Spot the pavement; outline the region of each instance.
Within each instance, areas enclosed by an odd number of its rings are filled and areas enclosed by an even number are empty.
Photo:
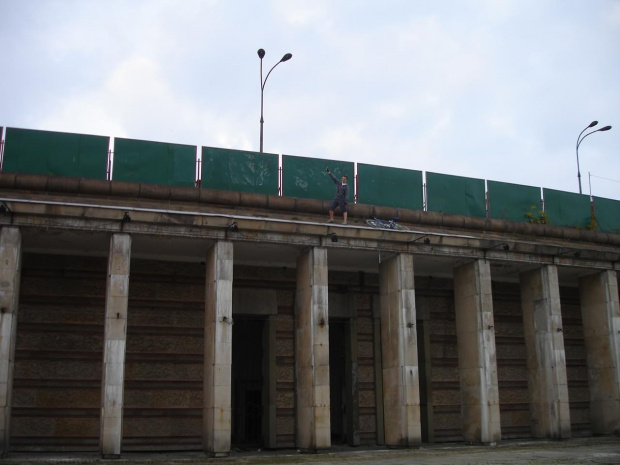
[[[286,465],[291,464],[344,465],[476,465],[524,464],[533,465],[612,464],[620,464],[620,436],[606,436],[605,437],[579,438],[557,441],[540,440],[518,441],[504,441],[494,446],[455,444],[425,444],[419,447],[395,449],[338,446],[321,453],[304,453],[292,449],[273,451],[249,450],[233,450],[227,458],[211,458],[200,452],[159,452],[145,453],[125,452],[118,460],[102,459],[98,454],[76,453],[12,453],[0,463],[26,465],[46,465],[53,464],[76,465],[191,465],[204,464],[241,465]]]

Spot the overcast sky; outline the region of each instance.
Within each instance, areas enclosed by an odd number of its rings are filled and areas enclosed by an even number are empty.
[[[575,145],[579,134],[593,119],[614,129],[589,136],[579,148],[583,190],[594,195],[620,200],[620,0],[44,0],[0,0],[0,126],[82,133],[255,151],[259,151],[260,83],[258,48],[265,49],[264,74],[289,51],[294,58],[278,66],[269,77],[264,91],[264,152],[366,163],[449,174],[578,192]]]

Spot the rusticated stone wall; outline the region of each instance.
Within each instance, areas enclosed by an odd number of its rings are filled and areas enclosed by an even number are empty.
[[[23,258],[11,431],[11,450],[98,450],[106,270],[107,258],[25,254]],[[204,326],[204,264],[132,260],[129,299],[123,450],[201,448],[202,370]],[[418,315],[429,315],[431,377],[432,431],[436,442],[462,440],[458,367],[452,280],[416,277],[416,304]],[[501,418],[503,439],[531,437],[525,352],[519,285],[493,282],[493,299]],[[294,305],[296,269],[235,266],[234,288],[273,289],[277,295],[276,336],[276,447],[295,447],[295,382]],[[378,291],[377,274],[329,272],[330,292],[340,293],[356,315],[360,444],[375,444],[379,439],[380,410],[377,401],[375,308]],[[573,435],[589,434],[590,428],[586,361],[577,288],[561,289],[571,420]]]
[[[357,294],[356,299],[357,323],[358,364],[358,385],[360,437],[360,444],[377,444],[376,380],[375,371],[375,355],[374,351],[375,345],[374,324],[371,294]]]
[[[98,450],[103,344],[103,332],[107,260],[103,258],[52,256],[24,254],[15,362],[12,420],[11,425],[11,449],[16,450],[58,449],[75,450]]]
[[[493,283],[493,297],[495,333],[498,369],[498,380],[500,404],[500,411],[503,439],[531,437],[529,418],[530,419],[525,344],[519,286],[515,284]]]
[[[435,438],[436,442],[461,440],[461,414],[458,372],[458,355],[456,341],[455,320],[451,280],[424,280],[416,288],[418,313],[430,311],[432,394]],[[493,282],[493,304],[497,358],[502,439],[531,437],[529,401],[525,347],[519,285]],[[566,350],[568,385],[570,405],[571,427],[574,435],[590,435],[590,430],[587,370],[578,292],[577,288],[561,288],[563,330]]]
[[[205,267],[199,263],[180,263],[132,260],[130,277],[125,384],[125,399],[123,423],[123,451],[138,450],[146,448],[181,448],[200,449],[202,444],[202,397],[203,379]]]
[[[588,380],[588,370],[579,294],[579,290],[575,288],[561,288],[560,292],[562,311],[562,327],[566,357],[569,403],[572,436],[587,436],[591,435],[590,404],[590,394]]]
[[[418,315],[427,315],[429,319],[427,326],[430,334],[431,394],[430,392],[433,415],[433,430],[435,441],[440,442],[462,440],[458,360],[455,313],[451,280],[439,279],[416,280],[416,306]]]

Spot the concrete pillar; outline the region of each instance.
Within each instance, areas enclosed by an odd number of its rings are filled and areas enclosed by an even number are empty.
[[[417,341],[413,259],[412,255],[400,254],[381,263],[379,268],[381,319],[381,328],[385,430],[385,443],[389,446],[408,446],[421,443],[421,429]]]
[[[501,440],[501,430],[495,337],[490,267],[489,262],[485,260],[477,260],[454,269],[454,287],[461,401],[461,409],[464,441],[468,442],[492,444]]]
[[[541,268],[522,273],[520,277],[522,308],[523,315],[530,401],[531,426],[533,437],[560,439],[569,438],[571,434],[570,417],[562,320],[557,272],[556,266],[548,265]]]
[[[124,376],[127,329],[128,302],[131,244],[131,237],[127,234],[115,234],[111,237],[108,261],[108,269],[106,291],[102,385],[100,429],[100,447],[101,455],[105,458],[119,458],[121,453],[124,391]]]
[[[10,444],[10,428],[12,395],[14,360],[16,337],[16,330],[19,301],[22,250],[21,245],[21,233],[18,228],[5,226],[0,231],[0,457],[7,457]]]
[[[605,434],[620,433],[620,311],[617,275],[615,271],[605,271],[600,273],[580,278],[580,295],[588,371],[590,399],[590,411],[592,434]]]
[[[232,340],[233,323],[232,314],[233,259],[233,243],[220,241],[213,245],[207,253],[206,262],[205,330],[204,347],[204,389],[203,412],[203,447],[205,452],[216,457],[229,456],[231,441],[231,406]]]
[[[328,300],[328,281],[327,250],[323,248],[312,248],[302,253],[297,259],[297,286],[295,302],[296,322],[296,383],[297,423],[296,427],[297,447],[306,450],[313,451],[331,448],[330,402]]]

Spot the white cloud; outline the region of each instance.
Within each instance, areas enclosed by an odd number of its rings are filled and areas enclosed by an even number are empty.
[[[217,114],[214,110],[202,108],[178,95],[166,80],[163,70],[159,64],[145,57],[134,57],[123,62],[113,69],[105,81],[98,89],[63,100],[54,111],[38,123],[39,127],[53,130],[90,133],[177,143],[209,145],[243,149],[250,149],[250,144],[245,135],[234,130],[234,123],[231,119],[231,115]]]
[[[265,151],[303,156],[340,159],[534,185],[554,182],[553,188],[574,189],[574,138],[592,118],[614,126],[614,130],[588,139],[581,172],[618,173],[620,83],[620,64],[615,58],[620,50],[620,3],[616,0],[589,3],[555,0],[487,0],[427,2],[388,0],[384,2],[285,0],[226,2],[219,0],[138,0],[32,1],[38,8],[0,0],[0,16],[9,20],[0,33],[6,65],[0,78],[0,124],[72,132],[82,132],[151,140],[257,150],[259,136],[258,47],[268,50],[267,68],[286,51],[295,57],[275,71],[265,92]],[[620,188],[611,183],[605,195],[620,198]]]
[[[329,20],[329,2],[322,0],[299,0],[295,1],[285,0],[271,0],[270,5],[273,9],[276,15],[281,17],[288,23],[295,26],[307,26],[311,24],[324,23]]]

